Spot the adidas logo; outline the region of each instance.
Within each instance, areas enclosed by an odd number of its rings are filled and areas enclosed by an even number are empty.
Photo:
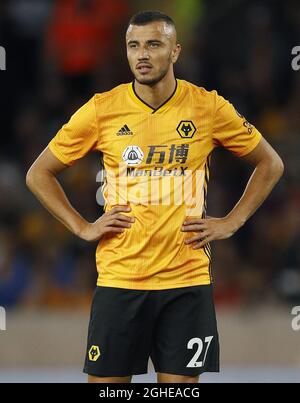
[[[133,135],[133,133],[129,128],[127,125],[124,125],[116,134],[118,135],[116,136],[129,135]]]

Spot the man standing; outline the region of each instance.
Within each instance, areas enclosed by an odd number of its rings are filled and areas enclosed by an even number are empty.
[[[283,164],[279,156],[255,128],[215,91],[210,91],[174,77],[173,67],[182,49],[177,42],[175,25],[170,17],[158,11],[144,11],[131,17],[126,34],[127,57],[135,81],[120,85],[105,93],[97,94],[73,115],[52,140],[28,171],[27,184],[48,210],[76,235],[88,241],[99,241],[96,254],[96,261],[99,274],[92,305],[84,372],[88,373],[90,382],[131,382],[132,375],[146,373],[149,356],[152,360],[160,382],[197,382],[201,372],[219,372],[219,343],[213,298],[211,264],[210,241],[229,238],[238,230],[263,202],[283,173]],[[101,151],[107,175],[103,190],[105,202],[105,214],[93,223],[87,222],[70,204],[56,178],[59,173],[93,150]],[[255,167],[242,197],[225,218],[205,218],[210,155],[216,146],[223,146]]]

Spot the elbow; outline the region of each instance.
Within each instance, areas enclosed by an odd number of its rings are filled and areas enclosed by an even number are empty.
[[[32,175],[30,171],[31,170],[29,170],[26,175],[26,186],[30,189],[31,189],[33,180]]]
[[[284,170],[285,169],[284,164],[281,158],[279,156],[279,160],[277,164],[278,165],[277,168],[278,173],[279,177],[279,179],[283,176]]]
[[[269,158],[264,159],[257,167],[260,166],[264,172],[264,174],[267,180],[274,183],[274,184],[278,182],[282,176],[284,172],[284,164],[282,160],[277,153],[276,155]]]
[[[284,164],[281,158],[277,155],[277,157],[276,158],[272,160],[271,165],[271,170],[273,174],[273,175],[277,180],[278,181],[282,176],[284,172]]]
[[[35,177],[33,168],[31,167],[28,171],[26,175],[26,185],[32,192],[34,188],[35,179],[34,179]]]

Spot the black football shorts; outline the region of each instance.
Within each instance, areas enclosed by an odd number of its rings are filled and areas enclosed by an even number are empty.
[[[136,290],[101,286],[97,286],[93,298],[88,332],[87,351],[83,372],[100,377],[128,376],[147,373],[149,356],[150,356],[156,372],[193,376],[206,372],[219,372],[219,344],[212,285],[200,285],[174,289],[158,290]]]

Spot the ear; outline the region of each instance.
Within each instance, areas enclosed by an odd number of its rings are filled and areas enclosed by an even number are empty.
[[[172,60],[173,64],[175,64],[181,52],[181,45],[179,44],[178,43],[172,51]]]

